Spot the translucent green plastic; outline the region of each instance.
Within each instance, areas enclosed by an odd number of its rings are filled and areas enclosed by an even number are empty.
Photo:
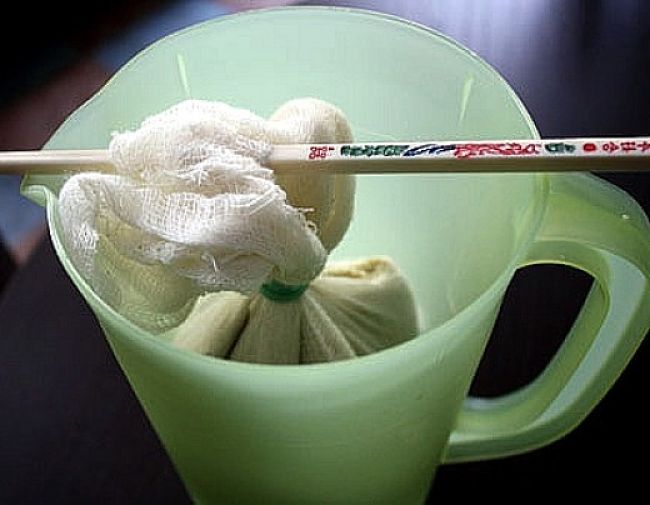
[[[269,504],[414,504],[423,502],[439,463],[492,458],[526,451],[551,442],[576,426],[608,390],[648,331],[650,316],[650,229],[644,212],[622,191],[590,175],[523,174],[360,176],[353,225],[332,259],[388,253],[400,265],[415,291],[426,330],[414,341],[356,360],[308,366],[268,366],[223,361],[178,350],[131,325],[95,296],[71,265],[60,239],[55,196],[63,181],[57,177],[27,177],[23,192],[47,207],[51,237],[64,268],[93,309],[118,360],[193,499],[198,503]],[[137,56],[93,99],[73,114],[47,144],[48,148],[105,148],[113,131],[136,127],[143,118],[187,97],[220,100],[267,115],[291,97],[316,96],[336,104],[346,111],[358,140],[486,138],[536,138],[533,122],[508,85],[474,54],[431,30],[391,17],[347,9],[286,8],[220,18],[168,37]],[[596,280],[578,319],[554,360],[537,380],[518,392],[491,400],[466,398],[469,385],[488,339],[504,293],[516,269],[533,263],[564,263],[589,272]]]

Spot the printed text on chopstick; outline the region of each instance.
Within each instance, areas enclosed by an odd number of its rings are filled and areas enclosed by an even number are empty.
[[[441,157],[463,159],[479,157],[505,157],[522,156],[531,157],[543,155],[560,155],[567,156],[583,154],[592,155],[605,155],[642,154],[650,151],[650,141],[644,139],[621,141],[588,139],[573,141],[529,141],[479,142],[464,143],[460,142],[439,143],[403,144],[380,143],[374,144],[317,145],[309,146],[308,159],[312,160],[329,158],[335,156],[341,158],[414,157]]]

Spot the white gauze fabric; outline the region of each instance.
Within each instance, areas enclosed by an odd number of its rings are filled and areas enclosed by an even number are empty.
[[[211,355],[248,361],[282,363],[325,361],[366,354],[413,336],[417,331],[414,303],[406,283],[390,260],[378,258],[327,269],[298,300],[287,303],[274,302],[258,292],[261,286],[275,281],[289,286],[306,285],[318,277],[326,264],[327,254],[342,239],[351,220],[354,198],[354,176],[317,174],[277,177],[263,165],[275,143],[351,142],[351,131],[342,113],[336,107],[315,98],[289,101],[268,120],[223,103],[194,100],[184,101],[145,120],[137,130],[115,134],[108,148],[117,174],[88,173],[71,176],[59,194],[59,208],[66,244],[72,261],[99,296],[120,313],[142,327],[172,341],[175,345]],[[351,311],[362,309],[367,315],[372,313],[371,301],[380,302],[374,309],[384,311],[382,292],[394,308],[397,296],[406,325],[382,325],[397,333],[389,337],[384,333],[365,340],[358,321],[346,330],[344,321],[356,320]],[[336,280],[336,290],[321,283],[329,277]],[[345,291],[346,306],[341,310],[338,290]],[[357,291],[359,299],[357,306],[347,298]],[[339,284],[347,278],[356,288]],[[345,326],[331,317],[338,313]]]

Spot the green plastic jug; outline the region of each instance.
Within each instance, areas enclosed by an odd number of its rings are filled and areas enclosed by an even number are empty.
[[[642,209],[624,192],[591,175],[523,173],[519,174],[359,176],[354,223],[332,260],[384,253],[393,257],[410,281],[419,303],[425,331],[412,341],[360,359],[307,366],[272,366],[223,361],[179,350],[133,326],[98,298],[74,269],[62,244],[57,212],[57,193],[63,178],[54,176],[26,177],[23,193],[46,206],[51,237],[63,266],[96,315],[119,362],[192,497],[197,503],[242,504],[422,504],[438,464],[498,457],[530,450],[553,441],[575,427],[608,391],[648,331],[650,319],[650,227]],[[316,96],[344,109],[359,140],[390,140],[535,138],[539,134],[522,104],[501,77],[474,54],[433,30],[389,16],[347,9],[298,7],[250,12],[209,21],[164,38],[134,58],[94,97],[71,116],[48,142],[47,148],[106,148],[112,131],[136,127],[143,118],[188,97],[219,100],[268,116],[281,103],[295,97]],[[491,399],[467,398],[467,393],[506,289],[516,269],[535,263],[560,263],[583,269],[596,279],[569,336],[545,371],[532,384],[507,396]]]

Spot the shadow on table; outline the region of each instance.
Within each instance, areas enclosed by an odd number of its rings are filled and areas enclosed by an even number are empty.
[[[1,235],[0,237],[0,297],[2,296],[2,292],[4,287],[8,281],[15,268],[14,262],[8,250],[5,246],[3,242]]]

